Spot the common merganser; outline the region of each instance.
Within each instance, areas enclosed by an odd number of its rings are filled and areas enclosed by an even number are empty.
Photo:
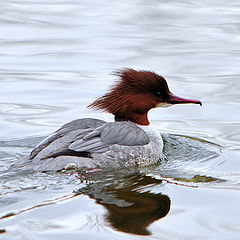
[[[67,123],[39,144],[31,153],[27,160],[21,164],[20,168],[30,168],[39,171],[58,171],[73,166],[77,168],[113,168],[135,166],[141,166],[155,163],[159,161],[163,148],[163,141],[159,132],[150,128],[150,124],[148,118],[148,111],[153,108],[170,106],[174,104],[182,104],[193,103],[202,105],[201,101],[181,98],[174,95],[170,92],[166,80],[161,76],[151,71],[137,71],[133,69],[123,69],[115,74],[121,78],[110,90],[87,107],[103,110],[113,114],[115,118],[115,122],[106,122],[102,120],[90,118],[77,119]]]

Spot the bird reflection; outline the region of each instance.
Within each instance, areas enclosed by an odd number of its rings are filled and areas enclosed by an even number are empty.
[[[86,194],[91,198],[96,200],[97,203],[105,207],[107,211],[105,218],[111,225],[115,229],[122,232],[143,235],[149,235],[151,234],[147,228],[153,222],[166,216],[170,209],[171,202],[169,197],[160,193],[154,193],[150,192],[152,186],[161,185],[162,181],[138,173],[123,177],[110,179],[104,183],[101,181],[90,184],[86,187],[81,189],[76,192],[78,194]]]

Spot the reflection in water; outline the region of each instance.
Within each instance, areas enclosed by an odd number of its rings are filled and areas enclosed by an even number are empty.
[[[150,235],[150,233],[147,229],[148,226],[155,221],[166,216],[170,209],[170,201],[169,197],[160,193],[154,193],[147,191],[143,191],[148,185],[155,186],[160,185],[163,181],[139,174],[135,174],[133,175],[127,176],[120,179],[115,179],[103,184],[102,182],[90,184],[85,188],[78,190],[76,194],[86,194],[91,198],[95,199],[97,203],[105,207],[107,211],[106,219],[111,225],[115,229],[123,232],[144,235]]]
[[[41,139],[63,123],[81,117],[102,118],[107,121],[112,120],[110,116],[95,112],[90,112],[85,109],[86,105],[112,82],[113,78],[109,73],[124,66],[156,71],[168,78],[171,86],[177,92],[188,97],[198,96],[204,103],[203,107],[180,106],[162,111],[152,111],[150,116],[155,127],[164,131],[205,138],[238,151],[232,152],[217,146],[208,146],[197,139],[170,135],[165,136],[165,159],[157,169],[145,170],[149,174],[181,185],[171,185],[178,212],[165,221],[157,221],[153,239],[239,239],[240,222],[239,203],[240,178],[240,113],[239,109],[240,49],[239,18],[240,4],[239,0],[203,1],[190,0],[178,1],[110,1],[44,0],[40,1],[26,0],[1,1],[0,25],[2,34],[0,41],[0,176],[1,209],[0,216],[13,213],[17,214],[1,220],[0,238],[9,239],[132,239],[137,237],[126,235],[122,236],[112,231],[100,232],[94,228],[79,230],[79,225],[84,226],[89,216],[97,214],[98,208],[90,204],[90,209],[86,197],[73,197],[72,190],[80,187],[74,177],[62,174],[19,174],[5,173],[5,169],[28,153]],[[136,188],[149,189],[148,184],[153,184],[161,191],[162,187],[161,180],[151,183],[152,179],[133,175],[125,178],[97,181],[78,192],[88,195],[106,208],[107,213],[106,218],[115,229],[142,234],[148,234],[146,229],[151,223],[168,212],[170,200],[165,196],[148,192],[140,193]],[[182,187],[183,185],[199,186],[199,189]],[[62,228],[50,228],[58,223]],[[6,236],[9,229],[14,235]],[[81,206],[78,212],[75,206]],[[164,232],[158,229],[164,227]]]

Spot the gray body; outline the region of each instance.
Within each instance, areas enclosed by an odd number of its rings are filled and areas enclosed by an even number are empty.
[[[22,169],[29,169],[39,171],[56,171],[64,169],[69,166],[73,165],[78,168],[114,168],[136,166],[141,166],[156,163],[160,158],[163,146],[161,135],[148,127],[142,127],[129,121],[109,122],[109,123],[96,119],[87,118],[83,119],[77,119],[66,124],[40,143],[31,153],[29,157],[23,161],[18,163],[15,167]]]

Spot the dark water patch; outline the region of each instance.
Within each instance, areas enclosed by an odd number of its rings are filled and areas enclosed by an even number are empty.
[[[147,228],[153,222],[165,217],[169,213],[171,202],[168,196],[161,193],[152,193],[149,191],[140,192],[139,190],[149,186],[154,186],[161,185],[163,181],[139,174],[134,174],[132,175],[128,175],[124,177],[110,179],[107,181],[89,184],[89,185],[74,192],[77,194],[83,194],[88,196],[96,201],[96,203],[104,207],[107,211],[104,218],[115,229],[122,232],[140,235],[149,235],[151,234]]]
[[[194,177],[189,179],[185,178],[175,178],[175,180],[180,181],[187,182],[200,183],[204,183],[219,182],[224,182],[225,180],[220,179],[208,176],[195,175]]]
[[[7,231],[4,229],[0,229],[0,234],[5,233]]]

